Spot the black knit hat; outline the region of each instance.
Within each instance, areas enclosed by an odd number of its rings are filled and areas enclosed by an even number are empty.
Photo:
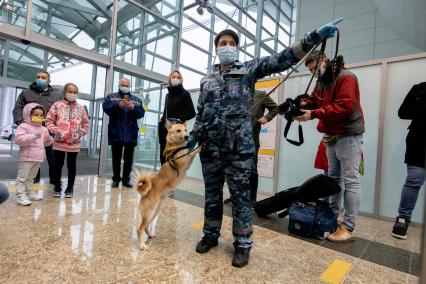
[[[226,29],[217,34],[214,40],[215,47],[219,46],[218,45],[219,39],[223,36],[228,35],[232,37],[235,41],[237,46],[239,45],[239,38],[236,32],[232,30],[228,29]]]

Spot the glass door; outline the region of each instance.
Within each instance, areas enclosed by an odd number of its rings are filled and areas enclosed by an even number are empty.
[[[13,152],[17,152],[18,148],[13,142],[13,136],[16,129],[13,119],[13,110],[17,96],[19,95],[22,90],[21,88],[11,87],[13,86],[0,85],[0,149],[0,157],[11,156]]]

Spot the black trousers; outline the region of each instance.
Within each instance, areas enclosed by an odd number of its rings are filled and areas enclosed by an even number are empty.
[[[113,175],[112,180],[118,182],[122,181],[126,182],[130,182],[130,174],[132,169],[134,149],[136,145],[133,143],[129,143],[121,141],[111,143],[112,157],[113,171]],[[124,159],[123,172],[122,177],[120,176],[121,170],[121,162],[123,154],[123,147],[124,149]]]
[[[46,156],[49,168],[49,173],[50,183],[53,184],[54,182],[54,159],[53,146],[51,145],[52,146],[45,147]],[[40,168],[35,179],[38,180],[40,180]]]
[[[250,183],[250,198],[252,203],[254,203],[257,201],[258,181],[258,174],[257,170],[258,158],[258,154],[260,146],[261,145],[256,145],[256,152],[253,158],[253,164],[251,168]]]
[[[162,166],[166,161],[166,157],[163,156],[163,153],[166,146],[166,137],[168,132],[165,126],[164,122],[159,122],[158,127],[158,133],[160,148],[160,161]]]
[[[68,184],[67,189],[72,189],[73,185],[74,186],[76,174],[76,163],[78,152],[66,152],[57,150],[53,150],[54,156],[54,185],[58,187],[62,186],[61,185],[62,168],[63,168],[65,157],[65,155],[67,159],[68,177]]]

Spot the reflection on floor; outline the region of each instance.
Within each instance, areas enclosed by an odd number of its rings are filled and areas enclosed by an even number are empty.
[[[263,219],[255,218],[254,244],[249,265],[241,269],[230,266],[233,251],[232,242],[230,208],[226,206],[221,239],[218,247],[203,256],[195,252],[195,245],[202,235],[203,205],[203,186],[199,181],[185,180],[171,198],[166,198],[161,209],[156,231],[157,237],[148,242],[149,250],[139,251],[136,240],[136,230],[138,223],[138,194],[132,189],[111,189],[109,181],[93,176],[79,176],[74,199],[56,199],[51,197],[52,188],[44,183],[37,185],[38,194],[45,198],[27,207],[17,206],[13,195],[14,182],[8,183],[12,196],[8,201],[0,206],[0,283],[23,283],[32,282],[55,283],[107,282],[130,283],[198,283],[323,283],[332,279],[346,283],[414,283],[418,282],[420,251],[420,228],[410,228],[408,241],[397,241],[389,235],[393,223],[360,217],[357,233],[358,238],[353,243],[336,245],[328,242],[316,242],[287,235],[285,220],[275,218]]]

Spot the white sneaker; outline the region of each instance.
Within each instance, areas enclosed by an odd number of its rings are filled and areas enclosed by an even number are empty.
[[[32,202],[26,197],[28,196],[22,196],[17,198],[17,203],[18,205],[27,206],[32,204]]]
[[[32,192],[27,195],[27,196],[30,201],[38,201],[42,200],[42,198],[38,196],[35,192]]]

